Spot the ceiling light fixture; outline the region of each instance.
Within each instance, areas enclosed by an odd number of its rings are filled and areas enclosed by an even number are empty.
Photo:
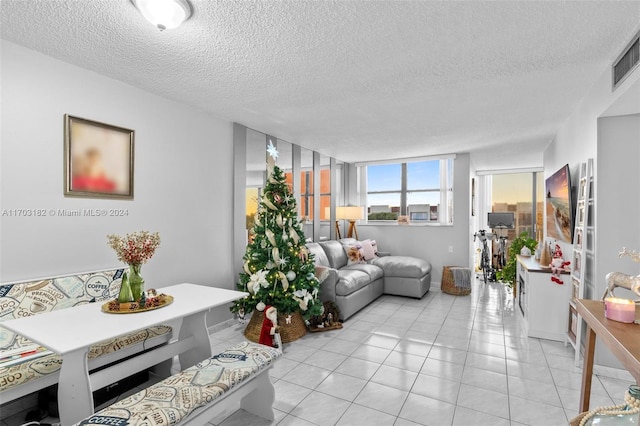
[[[187,0],[131,0],[135,7],[141,12],[144,17],[161,31],[178,27],[192,15],[192,8]]]

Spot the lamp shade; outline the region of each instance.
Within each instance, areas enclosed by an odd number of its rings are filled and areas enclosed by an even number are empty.
[[[336,219],[341,220],[339,219],[354,220],[359,220],[364,219],[364,208],[359,206],[342,206],[336,208]]]
[[[160,30],[176,28],[189,18],[192,12],[191,7],[186,0],[130,0],[140,11],[145,18]]]

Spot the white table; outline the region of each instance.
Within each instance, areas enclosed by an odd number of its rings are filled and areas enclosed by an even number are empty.
[[[205,315],[211,308],[229,303],[247,295],[247,293],[226,289],[183,283],[156,290],[174,297],[173,304],[155,310],[129,314],[111,314],[100,311],[103,303],[93,303],[3,322],[4,327],[22,335],[62,356],[63,362],[60,372],[58,391],[60,420],[62,425],[71,425],[93,414],[92,384],[98,389],[136,372],[150,365],[172,357],[178,354],[182,370],[212,356]],[[89,375],[87,354],[91,345],[131,332],[181,319],[182,323],[178,339],[162,347]]]

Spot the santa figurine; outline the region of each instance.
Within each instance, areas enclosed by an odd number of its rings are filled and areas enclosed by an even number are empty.
[[[263,314],[264,316],[260,335],[259,339],[259,343],[268,346],[278,348],[280,340],[279,335],[279,328],[277,324],[277,309],[272,306],[266,306]]]
[[[556,243],[554,252],[553,257],[549,266],[552,272],[551,281],[555,283],[560,285],[564,284],[563,280],[560,277],[562,272],[567,271],[570,264],[570,262],[564,260],[562,251],[559,245]]]

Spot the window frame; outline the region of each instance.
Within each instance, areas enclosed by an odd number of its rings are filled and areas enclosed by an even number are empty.
[[[400,194],[400,216],[408,216],[408,194],[436,192],[440,194],[436,220],[414,220],[409,223],[424,225],[440,225],[453,226],[453,204],[455,155],[448,156],[428,157],[394,160],[380,162],[356,163],[359,182],[361,204],[370,209],[369,196],[380,194]],[[401,168],[400,181],[400,189],[368,191],[368,167],[383,164],[400,164]],[[407,171],[409,163],[424,162],[439,161],[439,188],[429,187],[408,189],[408,175]],[[382,219],[368,220],[368,213],[366,223],[393,223],[397,220],[386,220]],[[426,213],[431,217],[431,211]]]

